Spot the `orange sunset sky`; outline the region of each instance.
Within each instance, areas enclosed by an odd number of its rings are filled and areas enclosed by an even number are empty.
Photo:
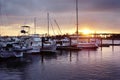
[[[33,34],[34,32],[34,19],[36,16],[36,33],[40,34],[44,34],[47,33],[47,14],[49,11],[50,19],[50,34],[52,35],[56,34],[60,34],[60,32],[57,26],[54,21],[55,20],[56,20],[62,32],[62,34],[68,33],[71,34],[75,33],[76,29],[76,5],[75,0],[29,0],[29,2],[25,0],[0,0],[0,34],[3,35],[14,35],[16,36],[20,34],[21,26],[26,25],[31,27],[30,29],[30,33]],[[78,0],[79,16],[79,32],[83,32],[88,31],[92,33],[96,32],[99,33],[120,33],[120,1],[118,0]],[[53,31],[54,29],[54,33]]]

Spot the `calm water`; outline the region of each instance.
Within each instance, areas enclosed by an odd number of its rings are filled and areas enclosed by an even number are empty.
[[[46,55],[31,55],[24,57],[26,58],[17,59],[1,60],[0,63],[0,80],[120,80],[120,46],[117,46],[113,47],[108,47],[100,48],[96,50],[91,50],[73,51],[60,51],[56,54]]]

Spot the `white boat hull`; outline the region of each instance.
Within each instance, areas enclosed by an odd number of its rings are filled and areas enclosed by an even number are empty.
[[[83,48],[89,49],[93,49],[98,48],[98,45],[94,43],[78,43],[77,46],[78,48],[82,48],[85,49]]]
[[[1,51],[0,53],[0,57],[3,58],[7,58],[14,57],[18,58],[19,57],[23,57],[23,52],[19,52],[9,51]]]

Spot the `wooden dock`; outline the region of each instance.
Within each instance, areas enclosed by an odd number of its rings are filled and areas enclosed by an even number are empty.
[[[56,48],[58,49],[56,50],[80,50],[82,49],[77,47],[71,46],[60,46]]]

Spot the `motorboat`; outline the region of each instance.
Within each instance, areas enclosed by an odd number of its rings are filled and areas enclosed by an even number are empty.
[[[56,42],[57,41],[50,39],[43,41],[41,49],[41,52],[56,52],[56,46],[57,48],[56,43]]]
[[[78,48],[87,49],[97,49],[99,47],[99,43],[98,45],[97,40],[93,39],[95,40],[91,39],[89,40],[91,41],[82,40],[78,40],[77,45]]]
[[[35,34],[31,35],[24,37],[22,41],[24,42],[24,46],[28,47],[26,48],[30,48],[32,49],[26,52],[27,53],[40,53],[41,49],[40,51],[42,44],[42,39],[38,34]]]
[[[16,47],[16,43],[13,43],[9,44],[11,43],[8,44],[7,42],[6,46],[2,46],[1,44],[0,51],[0,57],[3,58],[18,57],[16,58],[21,57],[23,57],[23,52],[27,49],[21,49],[23,48],[19,46],[18,48],[18,44]]]
[[[65,47],[70,46],[70,39],[66,37],[65,38],[58,40],[56,40],[56,43],[57,47]]]

